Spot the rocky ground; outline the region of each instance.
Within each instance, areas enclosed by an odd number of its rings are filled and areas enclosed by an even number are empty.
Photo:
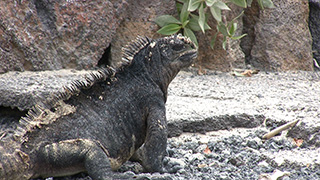
[[[142,173],[142,168],[139,164],[128,162],[121,167],[119,173],[130,179],[217,179],[251,179],[272,180],[281,179],[285,180],[292,179],[320,179],[320,77],[319,73],[306,72],[269,73],[261,72],[251,77],[237,77],[227,73],[208,72],[207,75],[199,76],[193,71],[180,73],[172,83],[170,87],[167,105],[167,116],[169,128],[168,155],[165,160],[166,173],[161,174]],[[293,120],[299,120],[297,125],[268,140],[262,140],[262,136],[271,130]],[[85,173],[71,177],[51,178],[46,179],[76,179],[80,180],[91,179]]]

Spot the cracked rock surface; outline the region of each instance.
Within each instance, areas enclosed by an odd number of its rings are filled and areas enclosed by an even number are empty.
[[[320,135],[316,132],[320,130],[320,73],[300,71],[296,72],[278,73],[268,73],[262,72],[251,77],[235,77],[227,73],[208,73],[208,75],[198,76],[190,72],[182,72],[173,81],[169,87],[169,95],[167,105],[167,117],[169,124],[175,124],[175,131],[181,130],[185,132],[200,132],[194,129],[198,126],[194,126],[190,130],[185,128],[186,124],[203,124],[203,131],[219,130],[218,126],[222,124],[232,124],[223,129],[229,129],[230,127],[255,127],[265,121],[265,125],[270,126],[274,128],[293,120],[299,119],[300,121],[296,127],[289,131],[289,136],[296,138],[302,138],[308,142],[313,139],[314,143],[320,143],[314,137]],[[173,129],[170,134],[175,134]],[[216,120],[221,118],[221,122]]]
[[[30,71],[21,72],[15,71],[10,72],[0,75],[0,106],[10,107],[13,108],[17,108],[21,111],[28,110],[44,97],[47,97],[58,93],[63,90],[63,87],[76,80],[84,80],[84,76],[90,72],[88,71],[79,71],[68,69],[61,69],[63,70],[34,72]]]

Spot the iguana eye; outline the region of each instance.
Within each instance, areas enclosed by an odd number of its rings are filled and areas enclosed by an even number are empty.
[[[182,51],[180,50],[184,49],[185,46],[182,44],[177,44],[175,45],[171,48],[175,51]]]

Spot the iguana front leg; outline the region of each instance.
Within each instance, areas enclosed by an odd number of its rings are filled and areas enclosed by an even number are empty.
[[[147,118],[147,130],[145,143],[140,147],[132,157],[131,160],[138,161],[144,167],[146,171],[151,172],[161,172],[163,171],[162,167],[163,159],[166,153],[167,141],[167,124],[164,104],[159,107],[154,107],[150,109],[149,114]]]

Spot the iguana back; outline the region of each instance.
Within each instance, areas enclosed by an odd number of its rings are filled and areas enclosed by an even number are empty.
[[[123,54],[124,63],[118,70],[110,67],[101,69],[88,76],[86,81],[77,81],[66,87],[60,95],[41,102],[28,112],[28,116],[22,118],[14,131],[1,133],[5,135],[0,140],[0,179],[26,179],[40,177],[71,175],[80,172],[88,172],[93,179],[107,179],[121,175],[111,172],[118,168],[130,158],[138,160],[148,172],[161,171],[163,158],[166,150],[167,126],[165,115],[165,106],[168,85],[181,68],[189,66],[196,55],[196,48],[190,40],[179,35],[153,40],[140,37],[124,49]]]

